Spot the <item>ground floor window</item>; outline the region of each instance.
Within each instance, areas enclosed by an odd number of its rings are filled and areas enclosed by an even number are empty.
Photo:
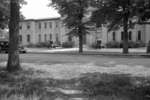
[[[56,42],[59,42],[58,32],[57,34],[56,32]]]
[[[121,35],[121,40],[123,40],[124,36],[124,32],[122,30]]]
[[[112,33],[113,41],[117,40],[116,39],[115,36],[116,38],[116,33],[114,32]]]
[[[22,43],[22,35],[19,35],[19,42]]]
[[[44,35],[45,39],[45,43],[47,40],[47,34]]]
[[[141,38],[141,31],[138,31],[137,41],[138,39],[140,42]]]
[[[39,39],[39,44],[41,41],[41,35],[40,33],[38,37]]]
[[[129,40],[132,40],[132,33],[133,32],[129,31]]]
[[[52,34],[50,34],[50,41],[52,41]]]
[[[83,35],[83,44],[86,44],[87,40],[86,35]]]
[[[27,42],[30,42],[30,38],[31,38],[29,34],[27,36]]]
[[[68,41],[71,42],[72,40],[72,36],[68,36]]]

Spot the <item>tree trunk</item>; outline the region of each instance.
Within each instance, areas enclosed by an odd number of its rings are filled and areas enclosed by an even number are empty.
[[[123,35],[123,52],[124,54],[128,54],[128,13],[125,13],[123,20],[123,32],[124,30]]]
[[[82,53],[83,51],[83,35],[81,33],[79,36],[79,53]]]
[[[10,0],[10,15],[9,30],[9,50],[8,57],[7,70],[10,72],[16,71],[20,69],[21,67],[20,68],[19,53],[19,49],[18,51],[19,43],[19,0]]]

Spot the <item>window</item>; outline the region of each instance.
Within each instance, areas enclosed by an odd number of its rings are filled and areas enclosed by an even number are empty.
[[[129,31],[129,40],[132,40],[132,33],[133,32]]]
[[[21,44],[22,40],[22,35],[19,35],[19,41]]]
[[[68,41],[71,42],[72,41],[72,37],[70,36],[68,36]]]
[[[45,36],[45,43],[47,40],[47,35],[45,33],[44,38]]]
[[[58,22],[56,22],[56,29],[58,26]]]
[[[83,36],[83,44],[86,44],[87,40],[85,33]]]
[[[39,34],[38,36],[39,40],[39,44],[41,41],[41,34]]]
[[[40,30],[41,28],[41,23],[38,24],[39,28]]]
[[[27,42],[30,42],[30,35],[28,33],[27,38]]]
[[[49,27],[52,28],[52,22],[49,22]]]
[[[59,40],[58,33],[56,33],[56,42],[60,41]]]
[[[47,23],[45,21],[44,25],[46,29],[47,27]]]
[[[138,38],[137,36],[138,40],[141,40],[141,31],[138,31]]]
[[[50,34],[50,42],[52,39],[52,34]]]
[[[124,36],[124,32],[121,32],[121,40],[123,40]]]
[[[22,28],[21,24],[19,27],[20,31]]]
[[[112,37],[113,37],[113,41],[114,41],[116,40],[115,36],[116,38],[116,34],[117,33],[113,32]]]
[[[30,25],[28,23],[27,25],[27,29],[30,29]]]

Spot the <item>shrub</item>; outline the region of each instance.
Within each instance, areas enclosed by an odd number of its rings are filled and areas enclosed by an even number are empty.
[[[27,45],[27,47],[40,47],[38,48],[46,47],[50,47],[50,43],[48,42],[40,42],[42,43],[32,44]]]
[[[110,43],[109,41],[106,45],[107,48],[120,48],[121,47],[121,43],[120,42],[112,41]]]
[[[65,48],[72,48],[74,46],[74,42],[70,42],[69,41],[62,43],[62,47]]]
[[[128,47],[131,48],[145,47],[145,43],[144,43],[141,41],[133,42],[135,41],[129,41],[128,43]],[[123,47],[123,43],[121,42],[120,42],[113,41],[109,42],[106,44],[107,48],[122,48]]]

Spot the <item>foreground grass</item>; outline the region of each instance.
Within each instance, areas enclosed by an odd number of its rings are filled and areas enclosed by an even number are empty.
[[[8,73],[4,68],[0,68],[0,100],[56,100],[57,97],[64,98],[61,100],[73,100],[68,98],[76,97],[73,95],[71,96],[64,93],[59,90],[58,89],[58,88],[65,89],[74,89],[82,91],[82,93],[79,97],[89,98],[85,100],[149,100],[150,92],[150,79],[141,77],[132,77],[128,75],[122,74],[116,74],[118,75],[113,74],[109,74],[91,73],[84,74],[80,77],[66,80],[60,79],[55,79],[44,77],[37,76],[44,72],[36,70],[30,69],[23,70],[16,72],[12,73]]]

